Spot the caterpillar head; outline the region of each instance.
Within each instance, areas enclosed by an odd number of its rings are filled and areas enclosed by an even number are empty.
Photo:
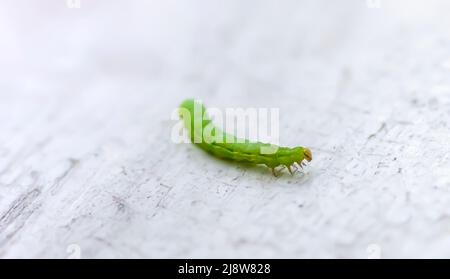
[[[301,147],[297,147],[295,148],[294,149],[292,155],[290,158],[291,160],[291,165],[292,163],[292,162],[296,162],[300,167],[306,166],[306,165],[305,161],[310,162],[312,159],[312,153],[310,149],[309,148]]]
[[[304,148],[304,154],[303,154],[306,160],[309,162],[312,160],[312,153],[310,149],[308,148]]]

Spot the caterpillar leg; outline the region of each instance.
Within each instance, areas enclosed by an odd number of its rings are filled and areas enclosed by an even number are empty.
[[[291,165],[293,166],[288,166],[288,169],[289,171],[292,175],[298,171],[298,169],[296,165],[294,164]],[[291,167],[294,169],[293,171],[291,168]]]
[[[294,173],[291,168],[291,166],[287,166],[287,168],[290,174],[293,175]]]
[[[278,177],[278,175],[277,175],[274,167],[272,167],[271,170],[272,170],[272,174],[276,177]]]

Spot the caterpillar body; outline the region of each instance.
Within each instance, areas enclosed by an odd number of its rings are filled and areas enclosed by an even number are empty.
[[[180,106],[179,111],[180,117],[183,121],[192,142],[199,147],[204,150],[219,158],[240,162],[265,165],[272,170],[273,175],[277,176],[275,169],[279,166],[284,166],[293,174],[292,167],[296,168],[295,164],[302,168],[307,160],[309,163],[312,159],[312,154],[310,149],[300,146],[292,148],[286,147],[279,147],[271,144],[258,142],[252,142],[246,139],[240,139],[232,135],[226,133],[212,124],[212,120],[207,116],[205,107],[201,102],[191,99],[186,99]],[[270,153],[266,150],[274,150]],[[206,135],[211,135],[207,139]],[[205,133],[207,129],[209,133]]]

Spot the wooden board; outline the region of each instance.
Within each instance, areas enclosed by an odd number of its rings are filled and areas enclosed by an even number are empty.
[[[448,1],[206,1],[80,1],[79,8],[62,1],[17,1],[0,4],[0,196],[0,258],[223,258],[330,258],[450,257],[450,81],[450,25]],[[214,159],[189,144],[176,144],[170,139],[174,122],[170,116],[182,100],[189,97],[202,99],[213,108],[280,108],[280,142],[286,146],[305,145],[312,149],[315,158],[302,174],[273,177],[268,169],[232,164]]]

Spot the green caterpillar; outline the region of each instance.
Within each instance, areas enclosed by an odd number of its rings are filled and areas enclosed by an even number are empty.
[[[237,138],[233,135],[227,134],[217,127],[213,126],[212,121],[205,113],[206,109],[200,102],[192,99],[187,99],[181,105],[179,109],[180,118],[182,119],[192,142],[202,149],[212,154],[217,157],[234,161],[256,164],[261,164],[271,168],[273,175],[276,176],[275,168],[279,166],[283,166],[287,167],[290,173],[293,174],[291,167],[297,163],[299,167],[306,165],[304,161],[312,161],[312,154],[309,148],[301,147],[296,147],[292,148],[275,146],[270,144],[258,142],[251,142],[246,139],[241,139]]]

